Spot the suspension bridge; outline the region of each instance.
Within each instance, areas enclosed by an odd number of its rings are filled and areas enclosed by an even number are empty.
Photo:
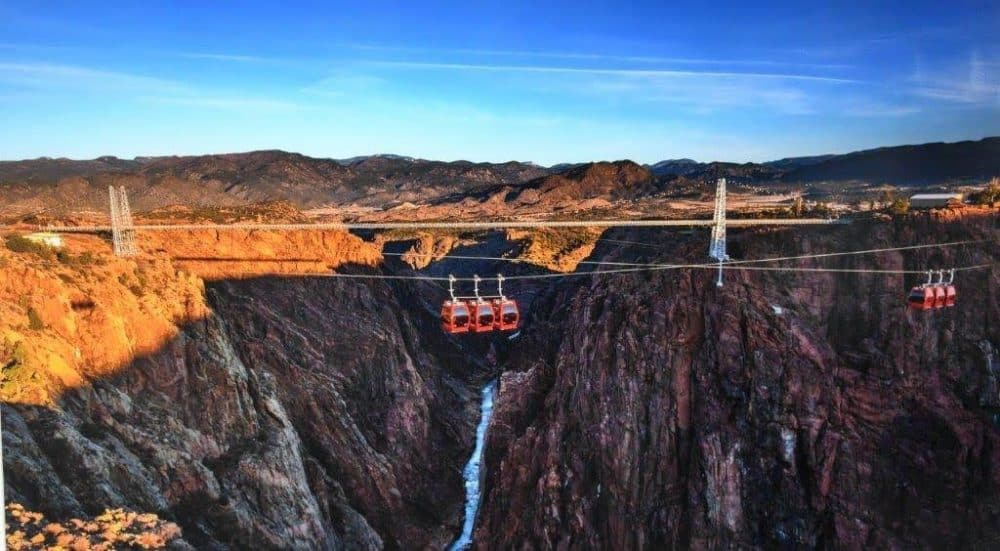
[[[728,219],[726,215],[726,179],[720,178],[717,183],[712,219],[606,219],[584,220],[479,220],[298,223],[160,224],[134,224],[125,187],[109,187],[111,225],[92,225],[70,226],[50,225],[39,227],[40,231],[59,233],[111,233],[114,255],[128,257],[138,254],[136,233],[155,231],[313,231],[390,230],[394,229],[427,230],[439,229],[460,230],[566,228],[595,227],[711,227],[708,251],[710,262],[679,264],[651,263],[628,263],[601,261],[580,261],[581,265],[598,265],[593,269],[564,273],[529,274],[507,277],[512,280],[548,278],[680,269],[717,269],[717,286],[722,286],[724,270],[902,274],[926,274],[927,270],[897,270],[845,269],[792,266],[761,266],[752,264],[784,261],[955,246],[982,242],[965,241],[774,258],[731,260],[726,249],[727,227],[781,226],[824,226],[850,223],[850,219],[786,218]],[[474,281],[478,276],[453,278],[435,277],[424,275],[329,273],[329,277],[427,280],[432,281]],[[451,259],[510,262],[523,262],[515,258],[449,255]],[[956,268],[957,272],[992,267],[991,263]],[[385,256],[402,255],[384,251]],[[408,256],[422,256],[411,252]]]
[[[40,227],[41,231],[60,233],[111,233],[114,255],[128,257],[137,255],[136,231],[298,231],[422,229],[448,229],[457,230],[565,228],[587,227],[711,227],[708,251],[709,263],[637,263],[583,260],[578,264],[594,268],[565,273],[524,274],[503,278],[513,280],[540,279],[681,269],[709,269],[718,271],[716,286],[723,286],[723,272],[729,270],[798,272],[816,272],[893,275],[928,274],[928,270],[805,267],[801,266],[760,266],[764,263],[949,247],[981,243],[989,240],[972,240],[902,246],[874,249],[733,261],[726,252],[726,227],[781,226],[815,226],[849,224],[849,219],[790,218],[726,219],[726,179],[717,180],[713,217],[709,219],[608,219],[586,220],[482,220],[300,223],[165,224],[134,224],[125,188],[109,187],[111,225],[67,226],[51,225]],[[465,277],[438,277],[419,274],[357,274],[332,272],[324,276],[344,278],[420,280],[432,282],[480,281],[479,276]],[[501,257],[446,255],[449,259],[521,263],[522,259]],[[953,267],[952,273],[993,267],[992,263]],[[383,252],[384,256],[432,256],[413,253],[397,253]],[[604,240],[648,246],[651,244],[600,238]]]
[[[111,225],[90,225],[72,226],[50,225],[40,227],[40,231],[62,233],[111,233],[115,255],[126,257],[136,255],[136,231],[273,231],[388,230],[398,229],[421,230],[441,229],[460,230],[604,227],[712,227],[712,257],[719,259],[719,251],[725,256],[725,227],[820,225],[845,224],[849,220],[809,218],[772,218],[727,220],[725,216],[726,208],[725,179],[718,179],[713,219],[606,219],[584,220],[479,220],[299,223],[163,224],[134,224],[125,188],[109,187]]]

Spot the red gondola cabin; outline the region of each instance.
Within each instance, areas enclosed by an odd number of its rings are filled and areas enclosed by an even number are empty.
[[[470,332],[488,332],[494,330],[494,313],[492,305],[487,302],[470,302],[469,306],[473,313],[470,325]]]
[[[494,300],[493,305],[495,324],[495,329],[502,331],[513,330],[517,328],[519,320],[519,312],[517,304],[514,300],[505,299],[507,300]]]
[[[947,307],[951,307],[955,306],[957,293],[954,285],[949,284],[945,286],[946,299],[945,306]]]
[[[946,300],[947,302],[945,286],[939,284],[933,287],[935,299],[934,304],[934,308],[938,309],[946,307]]]
[[[908,303],[909,307],[918,310],[927,310],[935,308],[936,297],[934,289],[929,286],[917,286],[912,289],[908,298]]]
[[[464,333],[470,331],[470,312],[467,304],[460,301],[446,301],[442,307],[441,315],[442,327],[445,332],[450,333]]]

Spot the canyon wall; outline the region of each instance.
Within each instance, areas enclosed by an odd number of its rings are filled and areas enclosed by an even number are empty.
[[[536,301],[533,316],[503,373],[487,446],[485,491],[474,541],[479,549],[846,548],[986,548],[1000,541],[1000,300],[1000,272],[995,268],[959,273],[957,308],[918,313],[905,308],[905,293],[922,277],[879,274],[728,271],[724,288],[716,288],[712,272],[670,271],[595,278],[555,286]],[[919,215],[886,223],[860,222],[850,227],[818,230],[756,230],[730,234],[730,250],[735,258],[757,258],[971,239],[986,241],[962,247],[797,261],[796,266],[917,270],[998,261],[996,216],[938,218]],[[704,238],[623,231],[621,236],[647,244],[603,253],[608,260],[672,261],[704,258]]]
[[[3,319],[0,365],[21,379],[4,381],[3,436],[6,498],[55,520],[94,515],[109,507],[156,513],[181,525],[183,542],[201,548],[389,549],[445,546],[460,529],[464,493],[461,471],[473,444],[478,384],[489,372],[438,333],[436,305],[426,303],[419,285],[312,277],[243,277],[205,283],[166,260],[123,260],[99,254],[82,264],[75,252],[61,260],[4,252]]]
[[[3,439],[7,497],[54,520],[95,515],[111,506],[156,514],[181,526],[183,543],[200,548],[406,549],[445,547],[459,532],[464,494],[461,471],[472,449],[479,387],[503,367],[486,449],[482,499],[473,545],[483,549],[799,547],[984,547],[1000,538],[1000,274],[996,269],[960,272],[958,307],[934,312],[908,312],[902,300],[920,275],[727,271],[725,288],[715,288],[713,271],[675,270],[511,283],[506,291],[526,305],[524,329],[516,339],[452,338],[439,332],[436,308],[445,291],[429,282],[340,280],[321,276],[328,265],[366,274],[404,264],[394,259],[377,269],[378,253],[352,236],[232,234],[203,239],[194,233],[148,243],[140,260],[113,259],[100,239],[71,240],[69,256],[42,258],[0,250],[0,363],[3,367]],[[832,228],[732,231],[729,248],[735,258],[757,258],[973,239],[969,246],[797,261],[794,266],[910,270],[997,262],[997,216],[921,216]],[[702,261],[705,234],[619,229],[594,246],[592,259],[628,262]],[[443,259],[425,273],[496,273],[502,265]],[[539,272],[516,263],[504,273]],[[491,257],[512,245],[488,243]],[[188,260],[166,259],[173,246]]]

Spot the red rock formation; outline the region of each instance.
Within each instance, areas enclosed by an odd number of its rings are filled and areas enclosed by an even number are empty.
[[[710,274],[677,271],[599,278],[554,289],[535,302],[535,315],[503,375],[488,444],[485,490],[475,539],[478,549],[605,549],[830,547],[835,548],[988,548],[1000,540],[1000,363],[1000,273],[995,269],[959,275],[960,303],[955,309],[922,313],[907,311],[902,300],[913,278],[867,274],[808,274],[729,272],[725,288],[715,289]],[[749,258],[974,238],[991,240],[971,247],[816,260],[798,265],[911,269],[995,262],[999,256],[995,216],[952,221],[918,217],[883,225],[859,224],[847,228],[746,233],[732,237],[734,257]],[[672,238],[653,256],[648,248],[622,252],[617,259],[698,259],[703,255],[703,239]]]
[[[119,507],[153,513],[179,524],[185,541],[198,547],[269,548],[402,548],[445,545],[459,529],[463,491],[461,471],[473,442],[477,385],[468,383],[481,369],[438,332],[435,306],[424,303],[419,287],[327,278],[277,278],[224,280],[204,286],[199,278],[174,271],[166,260],[139,261],[148,280],[140,290],[131,291],[135,261],[100,257],[84,268],[3,251],[4,273],[19,276],[0,281],[0,305],[9,316],[1,327],[3,338],[17,337],[9,351],[0,338],[0,363],[6,375],[23,364],[40,376],[46,373],[39,350],[52,350],[77,377],[73,384],[44,385],[43,399],[3,404],[3,439],[7,497],[58,521]],[[104,318],[126,325],[122,331],[98,338]],[[337,243],[364,261],[367,249],[342,238]],[[34,305],[43,326],[34,329],[25,308]],[[184,308],[192,289],[196,292],[196,315]],[[24,397],[5,380],[5,399]],[[90,300],[75,311],[76,294]],[[289,246],[307,246],[310,241],[292,239]],[[21,340],[31,340],[33,346],[17,348]],[[18,294],[30,297],[18,305]]]

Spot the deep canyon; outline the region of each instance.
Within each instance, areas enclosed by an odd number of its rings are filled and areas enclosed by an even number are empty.
[[[1000,276],[995,267],[959,274],[959,306],[936,312],[908,312],[902,300],[919,277],[865,273],[799,273],[729,270],[724,288],[716,288],[712,271],[684,269],[540,280],[507,289],[525,305],[525,324],[518,338],[443,336],[436,315],[446,291],[434,283],[302,276],[201,277],[171,260],[141,261],[108,258],[100,270],[60,277],[44,264],[5,252],[4,297],[28,296],[4,312],[11,327],[0,340],[0,364],[22,366],[38,393],[4,393],[3,436],[6,498],[55,518],[95,514],[110,506],[157,513],[183,529],[177,548],[440,549],[460,533],[465,495],[462,471],[473,449],[483,384],[499,378],[482,466],[482,494],[472,545],[479,549],[890,548],[989,547],[1000,539]],[[809,260],[804,266],[917,270],[997,262],[997,213],[975,213],[920,214],[829,228],[733,231],[729,239],[734,258],[757,258],[971,240],[964,246]],[[706,233],[613,229],[589,259],[625,262],[702,262]],[[397,259],[380,264],[359,238],[330,236],[320,243],[300,243],[305,252],[351,250],[338,269],[351,273],[392,273],[403,268]],[[531,269],[483,261],[475,266],[445,257],[422,270],[435,274]],[[503,235],[490,235],[483,246],[503,247]],[[52,346],[30,348],[24,335]],[[42,319],[33,329],[28,308]]]

